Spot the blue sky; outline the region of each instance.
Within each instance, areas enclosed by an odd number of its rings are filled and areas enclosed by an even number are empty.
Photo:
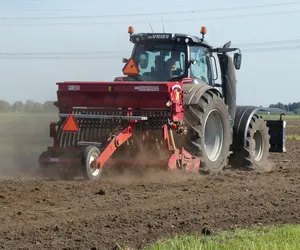
[[[132,24],[137,32],[150,32],[149,21],[155,32],[162,32],[162,26],[161,16],[164,18],[165,32],[180,32],[198,35],[202,25],[207,27],[207,40],[213,45],[222,45],[231,39],[233,45],[239,45],[243,53],[242,69],[237,73],[238,79],[238,103],[242,105],[248,104],[265,106],[280,101],[285,103],[299,101],[300,85],[299,80],[293,76],[300,68],[299,63],[300,49],[280,49],[286,46],[300,44],[300,35],[298,31],[298,25],[300,21],[300,2],[284,0],[268,1],[224,1],[218,0],[212,1],[190,0],[186,4],[178,0],[166,1],[143,1],[133,0],[129,1],[63,0],[30,0],[1,0],[0,5],[0,53],[21,53],[21,57],[14,58],[10,56],[0,57],[1,72],[0,77],[1,86],[0,99],[11,101],[31,99],[37,101],[56,100],[56,82],[66,80],[110,81],[116,76],[122,75],[121,70],[123,66],[121,59],[129,56],[132,45],[128,40],[127,27]],[[85,53],[97,50],[99,58],[93,59],[48,59],[44,57],[37,59],[28,59],[23,53],[61,52],[66,53],[80,52]],[[272,45],[272,41],[286,41],[299,40],[292,43],[283,42]],[[264,51],[259,48],[266,47],[278,47],[280,48]],[[254,43],[271,42],[264,45]],[[260,8],[254,7],[258,5],[266,5]]]

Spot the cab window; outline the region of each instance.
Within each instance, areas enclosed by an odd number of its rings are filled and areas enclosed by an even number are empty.
[[[193,77],[199,78],[211,85],[212,83],[212,79],[210,62],[210,58],[208,49],[204,47],[198,46],[191,46],[190,49],[190,56],[192,60],[195,60],[195,63],[190,65],[191,75]]]
[[[145,44],[140,44],[136,46],[134,54],[134,58],[139,68],[142,79],[146,81],[168,81],[175,77],[184,77],[186,74],[186,46],[182,45],[178,45],[159,43],[149,43]]]

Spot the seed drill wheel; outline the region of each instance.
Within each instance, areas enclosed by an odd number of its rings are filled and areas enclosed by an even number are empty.
[[[249,127],[246,138],[246,146],[242,152],[238,151],[233,153],[230,158],[230,162],[233,167],[237,168],[241,168],[246,167],[251,170],[263,171],[268,171],[269,169],[268,156],[269,158],[270,141],[269,129],[266,124],[266,123],[261,116],[254,114],[250,122]]]
[[[190,89],[184,86],[184,91],[188,91],[197,98],[196,101],[191,104],[185,100],[185,105],[184,122],[188,129],[188,133],[184,145],[187,151],[196,156],[200,157],[201,161],[200,165],[200,169],[205,172],[211,174],[218,174],[227,166],[230,146],[232,142],[231,129],[230,121],[227,107],[224,100],[218,92],[211,90],[206,91],[205,93],[201,95],[201,89],[199,88]]]
[[[85,179],[90,179],[88,180],[96,181],[100,180],[102,173],[103,169],[101,168],[95,168],[91,167],[91,163],[96,159],[97,159],[100,154],[100,150],[96,147],[92,146],[90,146],[86,148],[84,152],[84,168],[83,175]]]

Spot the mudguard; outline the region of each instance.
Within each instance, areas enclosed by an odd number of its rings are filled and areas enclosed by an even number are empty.
[[[219,90],[205,83],[204,83],[201,82],[196,84],[192,83],[183,84],[183,89],[184,93],[183,97],[185,106],[186,105],[192,105],[198,103],[199,100],[205,92],[209,90],[213,90],[214,92],[218,92],[222,97],[222,95]]]
[[[235,119],[233,129],[233,142],[231,148],[232,151],[239,151],[246,147],[246,140],[245,140],[251,119],[253,115],[259,111],[265,111],[265,109],[260,107],[250,106],[237,106]],[[286,152],[285,133],[286,125],[286,121],[280,120],[266,120],[266,123],[269,128],[270,140],[271,148],[270,146],[269,152]]]

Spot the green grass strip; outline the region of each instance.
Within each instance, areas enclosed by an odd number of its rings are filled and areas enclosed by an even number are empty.
[[[158,242],[151,246],[144,249],[145,250],[230,250],[234,249],[241,250],[263,250],[267,249],[278,250],[296,250],[300,249],[300,226],[294,226],[286,225],[288,226],[270,227],[265,228],[261,227],[252,230],[240,229],[233,231],[224,232],[220,234],[211,236],[178,236],[171,239]]]
[[[300,135],[298,134],[287,134],[286,136],[286,140],[289,141],[300,141]]]

